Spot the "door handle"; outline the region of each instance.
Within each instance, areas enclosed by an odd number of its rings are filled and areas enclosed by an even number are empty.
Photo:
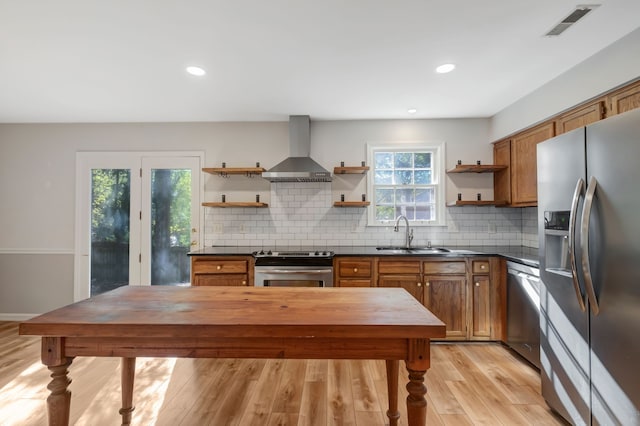
[[[582,269],[584,274],[587,294],[593,314],[598,316],[599,312],[599,306],[594,287],[590,268],[589,247],[589,229],[590,217],[593,205],[595,194],[597,187],[597,182],[596,178],[592,176],[590,179],[585,196],[585,198],[581,222],[581,239],[582,261]]]
[[[581,177],[577,182],[572,201],[570,213],[569,226],[569,245],[572,279],[574,288],[580,309],[584,312],[586,309],[585,301],[578,281],[576,256],[575,252],[576,244],[575,240],[576,236],[575,229],[578,203],[584,189],[584,181]]]

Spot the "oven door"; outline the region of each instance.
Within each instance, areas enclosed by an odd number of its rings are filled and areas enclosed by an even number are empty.
[[[254,278],[255,286],[272,287],[333,287],[333,268],[329,266],[256,266]]]

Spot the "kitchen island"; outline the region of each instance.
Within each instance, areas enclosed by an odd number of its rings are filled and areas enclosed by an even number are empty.
[[[130,425],[133,409],[133,386],[136,357],[240,358],[347,359],[386,359],[389,403],[388,417],[391,425],[396,425],[400,415],[397,408],[398,362],[404,359],[409,375],[407,405],[409,426],[424,426],[426,417],[424,375],[430,364],[430,339],[444,336],[445,325],[402,289],[386,288],[257,288],[235,287],[141,287],[127,286],[47,313],[20,324],[20,334],[42,336],[41,360],[51,371],[50,395],[47,400],[50,425],[68,425],[71,396],[67,374],[74,357],[83,356],[122,357],[122,425]]]

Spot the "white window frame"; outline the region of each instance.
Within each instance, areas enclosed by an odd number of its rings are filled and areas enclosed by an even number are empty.
[[[446,206],[446,201],[445,197],[446,191],[445,184],[446,180],[445,161],[445,141],[398,141],[396,142],[370,142],[366,144],[368,165],[369,164],[371,168],[367,182],[367,189],[371,203],[368,209],[368,226],[388,226],[393,224],[394,220],[376,220],[375,215],[376,207],[374,178],[375,176],[375,160],[374,156],[377,151],[398,152],[414,152],[416,151],[432,153],[432,184],[435,188],[435,193],[436,201],[435,206],[436,220],[431,221],[423,220],[410,220],[411,226],[446,226],[445,210]]]

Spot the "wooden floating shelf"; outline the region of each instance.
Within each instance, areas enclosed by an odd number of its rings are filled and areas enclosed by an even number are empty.
[[[370,205],[370,201],[338,201],[334,202],[334,207],[365,207]]]
[[[208,207],[224,208],[239,207],[247,207],[264,208],[268,207],[268,203],[256,202],[203,202],[201,206]]]
[[[460,206],[484,206],[488,205],[499,206],[503,206],[507,204],[506,201],[497,200],[499,201],[491,200],[458,200],[458,201],[447,203],[447,207]]]
[[[249,176],[256,175],[260,175],[267,170],[261,167],[246,168],[224,168],[203,168],[202,171],[208,173],[213,174],[217,174],[221,176],[234,175],[244,175]]]
[[[342,167],[334,167],[334,174],[364,174],[370,169],[369,166],[358,166],[346,167],[340,166]]]
[[[503,165],[480,165],[472,164],[470,165],[458,165],[453,169],[448,170],[447,173],[491,173],[505,169],[509,166]]]

